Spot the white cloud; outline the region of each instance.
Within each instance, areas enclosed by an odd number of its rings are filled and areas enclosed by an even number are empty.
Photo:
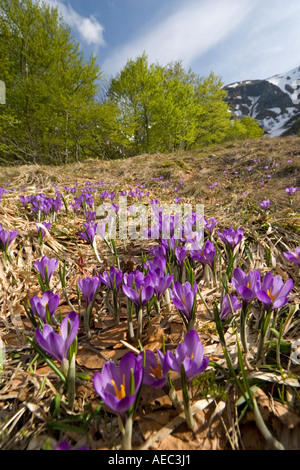
[[[112,52],[102,65],[103,70],[112,74],[117,73],[126,63],[128,59],[137,57],[145,51],[149,58],[149,62],[159,62],[162,66],[173,60],[182,60],[185,66],[191,66],[194,61],[226,38],[233,31],[237,28],[256,4],[255,0],[212,0],[190,0],[183,3],[185,4],[160,23]]]
[[[104,28],[98,20],[92,15],[85,17],[79,14],[74,10],[70,4],[66,4],[59,0],[47,0],[48,4],[53,7],[58,8],[59,13],[61,13],[66,24],[68,24],[74,31],[78,33],[80,39],[84,42],[89,46],[95,46],[97,47],[106,45],[103,34],[104,32]]]

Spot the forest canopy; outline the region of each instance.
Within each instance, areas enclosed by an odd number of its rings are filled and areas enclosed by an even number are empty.
[[[105,82],[96,56],[85,57],[79,43],[73,39],[70,28],[59,14],[57,9],[45,3],[29,0],[0,0],[0,80],[5,83],[6,93],[5,105],[0,103],[0,164],[19,163],[50,163],[54,164],[69,163],[89,158],[119,158],[142,153],[167,152],[197,148],[209,144],[229,140],[260,137],[264,132],[252,118],[239,119],[234,118],[225,100],[226,93],[220,77],[215,76],[213,72],[207,77],[203,77],[183,68],[181,61],[176,61],[165,66],[149,63],[145,52],[137,58],[128,60],[124,68],[114,77]]]

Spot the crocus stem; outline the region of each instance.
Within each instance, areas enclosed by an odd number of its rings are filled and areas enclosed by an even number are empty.
[[[93,303],[91,302],[87,307],[85,311],[84,320],[84,324],[86,333],[88,338],[92,337],[91,336],[90,326],[91,316],[91,312],[93,307]]]
[[[183,408],[183,404],[180,400],[176,392],[176,391],[173,386],[170,389],[168,394],[171,401],[176,410],[182,410]]]
[[[120,315],[118,301],[117,297],[117,293],[115,289],[113,289],[113,307],[115,320],[116,324],[119,324],[120,322]]]
[[[5,253],[5,249],[2,254],[2,257],[3,265],[5,269],[6,272],[7,270],[7,254]]]
[[[181,381],[183,398],[183,402],[187,426],[191,429],[193,429],[194,425],[193,415],[192,414],[191,410],[189,393],[184,366],[185,365],[181,364]]]
[[[258,362],[261,358],[262,353],[264,345],[265,340],[266,332],[268,328],[269,323],[272,311],[270,308],[269,311],[263,313],[262,322],[261,320],[260,338],[257,355],[257,360]]]
[[[138,340],[141,339],[142,335],[142,328],[143,310],[142,308],[143,307],[139,308],[137,318],[137,338]]]
[[[171,310],[171,305],[170,294],[169,289],[166,289],[165,294],[164,292],[164,296],[166,307],[167,312],[170,312]]]
[[[244,302],[243,301],[240,315],[240,327],[241,331],[240,332],[241,336],[241,340],[244,351],[244,353],[247,353],[248,352],[248,348],[246,336],[246,328],[247,308],[247,304]]]
[[[66,290],[66,288],[63,288],[63,292],[65,299],[67,302],[70,308],[74,311],[75,309],[68,297]]]
[[[95,239],[94,242],[92,244],[93,250],[97,260],[99,263],[100,264],[102,263],[102,259],[101,261],[99,254],[98,253],[97,247]]]
[[[134,332],[132,314],[132,304],[130,300],[128,298],[127,307],[127,317],[128,331],[129,339],[132,340],[134,339]]]
[[[210,288],[211,284],[210,269],[208,265],[206,263],[204,266],[204,272],[205,282],[207,287]]]
[[[127,417],[126,421],[125,426],[122,443],[121,449],[124,450],[131,450],[132,448],[132,439],[133,419],[133,413],[132,413]]]
[[[264,420],[263,420],[256,401],[254,397],[253,399],[253,412],[255,421],[258,428],[261,432],[270,448],[276,450],[285,450],[284,446],[278,441],[272,435],[265,424]]]
[[[68,408],[73,411],[75,396],[75,354],[73,354],[70,363],[69,361],[68,378]]]

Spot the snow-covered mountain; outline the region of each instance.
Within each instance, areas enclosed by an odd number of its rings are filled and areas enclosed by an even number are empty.
[[[296,133],[300,126],[295,124],[300,117],[300,66],[285,73],[276,75],[263,80],[249,80],[233,83],[223,87],[227,92],[226,100],[229,104],[234,114],[239,117],[250,116],[256,119],[267,135],[272,136],[279,136],[288,135]]]

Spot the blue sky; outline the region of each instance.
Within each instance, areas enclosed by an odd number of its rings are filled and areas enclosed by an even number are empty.
[[[300,65],[300,4],[299,0],[45,0],[50,4],[57,7],[70,27],[74,36],[80,43],[87,56],[92,52],[97,56],[100,68],[105,76],[114,76],[123,68],[128,59],[137,57],[145,51],[150,62],[166,65],[172,60],[181,60],[185,70],[190,69],[204,78],[212,71],[221,78],[224,84],[242,80],[268,78],[278,73],[286,72]]]

